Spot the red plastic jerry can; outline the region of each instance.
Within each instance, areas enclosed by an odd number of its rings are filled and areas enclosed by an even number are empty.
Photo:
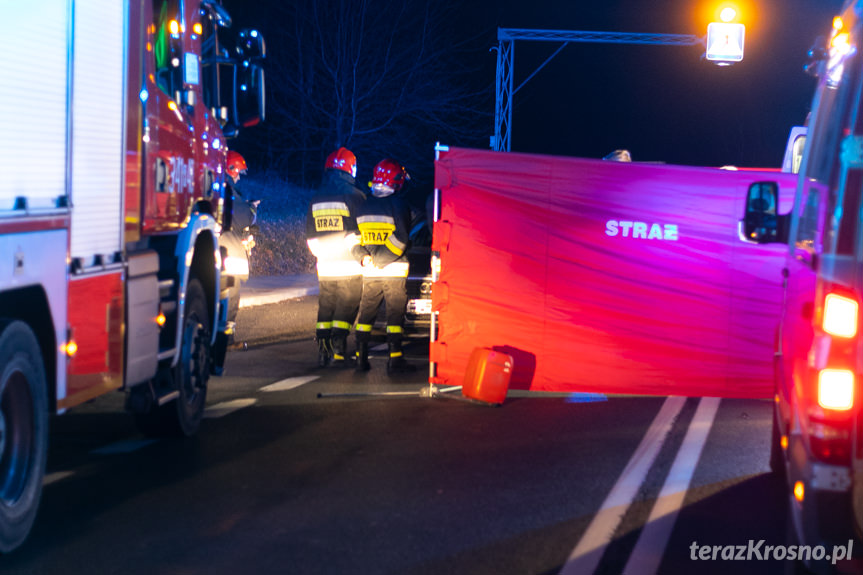
[[[471,354],[465,374],[462,390],[463,396],[483,402],[498,405],[502,404],[506,397],[513,367],[513,359],[510,355],[487,348],[475,348]]]

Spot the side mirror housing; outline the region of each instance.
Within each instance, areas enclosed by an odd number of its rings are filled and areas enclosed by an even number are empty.
[[[238,126],[247,127],[256,125],[264,121],[265,115],[265,81],[264,70],[260,65],[245,61],[238,68],[238,81],[236,89],[237,120]]]
[[[749,188],[746,199],[744,217],[739,223],[738,230],[740,239],[746,242],[758,244],[775,243],[785,243],[788,239],[787,225],[788,215],[778,215],[778,184],[774,182],[754,182]]]

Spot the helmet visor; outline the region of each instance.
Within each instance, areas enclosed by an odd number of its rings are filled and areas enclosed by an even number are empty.
[[[385,197],[390,195],[394,192],[394,188],[388,185],[381,183],[374,183],[371,188],[373,196],[378,197]]]

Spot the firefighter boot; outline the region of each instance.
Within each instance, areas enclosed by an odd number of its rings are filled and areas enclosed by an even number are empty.
[[[333,359],[332,363],[333,367],[344,367],[348,365],[347,356],[347,334],[341,335],[342,334],[332,336],[332,343]]]
[[[404,359],[400,343],[389,343],[389,359],[387,365],[387,376],[410,373],[416,372],[416,366],[410,364]]]
[[[317,339],[319,348],[318,361],[319,367],[326,367],[330,362],[332,358],[332,346],[329,336],[324,337],[320,337]]]
[[[358,341],[357,344],[357,360],[356,371],[369,371],[371,368],[368,357],[369,351],[369,342],[367,341],[362,342]]]

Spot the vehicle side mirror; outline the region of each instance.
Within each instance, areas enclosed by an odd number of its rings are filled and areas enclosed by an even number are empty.
[[[256,125],[264,121],[265,115],[265,83],[264,70],[260,65],[245,61],[237,69],[238,82],[236,88],[237,124],[242,127],[248,127]]]
[[[257,62],[266,56],[265,42],[263,37],[259,31],[251,29],[243,29],[238,34],[236,48],[240,60],[247,60]]]
[[[774,182],[754,182],[749,188],[747,193],[744,217],[739,223],[739,238],[745,242],[758,244],[787,242],[787,216],[779,216],[778,211],[778,184]]]
[[[824,36],[819,36],[807,53],[807,58],[804,67],[804,71],[808,74],[817,78],[823,74],[823,68],[827,61],[829,56],[827,48],[827,42]]]

